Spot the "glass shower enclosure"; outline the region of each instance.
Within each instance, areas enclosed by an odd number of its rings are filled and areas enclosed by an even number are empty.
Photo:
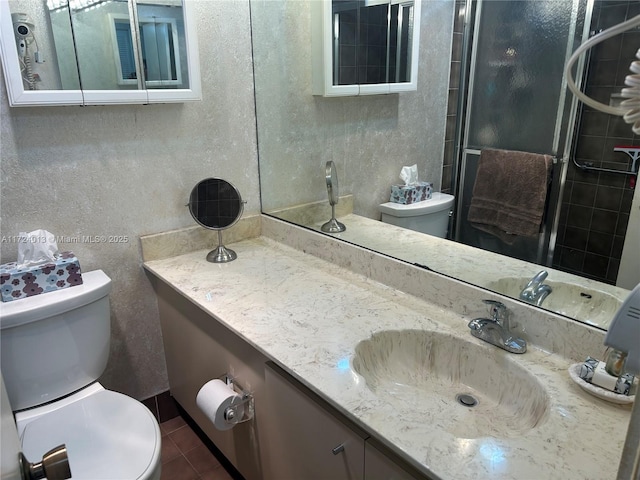
[[[559,206],[567,165],[571,157],[571,146],[578,108],[577,101],[567,91],[564,69],[567,59],[579,44],[588,37],[593,0],[467,0],[461,86],[458,113],[457,140],[458,177],[455,187],[458,200],[454,226],[454,239],[465,244],[539,264],[551,264]],[[513,150],[551,155],[554,162],[541,231],[539,237],[520,237],[512,244],[506,244],[496,237],[475,228],[467,220],[480,154],[486,148]],[[577,66],[576,78],[581,78],[584,68],[584,62]]]

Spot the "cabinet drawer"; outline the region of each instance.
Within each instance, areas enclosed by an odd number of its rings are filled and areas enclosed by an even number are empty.
[[[339,480],[343,479],[360,480],[364,479],[364,432],[358,431],[345,424],[320,403],[313,393],[275,365],[268,361],[265,371],[266,395],[269,413],[267,438],[268,437],[269,478],[273,480]]]

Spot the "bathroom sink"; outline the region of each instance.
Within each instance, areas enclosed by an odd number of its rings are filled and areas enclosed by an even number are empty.
[[[553,291],[543,300],[541,307],[555,312],[564,315],[595,324],[602,327],[607,326],[622,303],[619,299],[608,293],[575,284],[545,280],[544,284],[551,286]],[[531,278],[509,277],[490,283],[486,288],[502,294],[517,298]]]
[[[407,412],[418,421],[441,427],[458,438],[470,439],[489,436],[502,438],[519,436],[543,422],[549,410],[549,397],[540,382],[523,367],[511,359],[510,354],[490,345],[480,345],[449,334],[418,330],[381,331],[357,344],[351,362],[352,369],[364,379],[368,388],[381,400],[393,405],[400,412]]]

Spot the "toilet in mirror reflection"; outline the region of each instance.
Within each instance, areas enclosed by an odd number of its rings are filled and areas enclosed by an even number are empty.
[[[412,230],[442,238],[446,238],[450,218],[453,207],[454,200],[454,196],[443,193],[434,193],[430,199],[410,204],[402,204],[390,202],[379,205],[382,222],[398,226]]]

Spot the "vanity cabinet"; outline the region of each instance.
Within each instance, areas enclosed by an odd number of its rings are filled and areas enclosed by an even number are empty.
[[[210,314],[182,295],[162,280],[154,279],[154,287],[156,291],[171,394],[246,480],[423,480],[427,478],[339,412],[326,401],[272,361]],[[203,384],[226,373],[232,374],[237,385],[252,393],[254,400],[254,418],[224,431],[217,430],[196,404],[196,395]]]
[[[52,0],[36,2],[15,2],[0,0],[0,52],[10,106],[41,106],[174,103],[201,99],[201,89],[194,7],[192,0],[132,0],[113,2],[98,0],[71,1],[67,0]]]
[[[259,421],[269,416],[264,396],[264,365],[267,359],[251,346],[217,320],[162,281],[155,282],[171,395],[191,417],[246,480],[263,480],[263,446],[266,440],[262,437],[265,431]],[[217,378],[226,373],[234,376],[236,384],[253,394],[255,413],[253,419],[235,426],[231,429],[223,431],[217,430],[196,404],[196,397],[199,390],[209,380]]]
[[[365,2],[338,0],[319,0],[310,2],[311,14],[313,94],[327,97],[384,94],[417,90],[421,4],[421,0],[369,0]]]
[[[272,362],[268,362],[265,369],[265,385],[269,414],[268,421],[270,479],[275,480],[303,479],[308,480],[426,480],[426,476],[394,458],[394,454],[362,429],[344,417],[325,401]]]
[[[402,465],[398,462],[392,460],[392,453],[387,450],[384,446],[372,438],[368,438],[365,444],[365,480],[428,480],[429,477],[422,474],[408,465]]]

